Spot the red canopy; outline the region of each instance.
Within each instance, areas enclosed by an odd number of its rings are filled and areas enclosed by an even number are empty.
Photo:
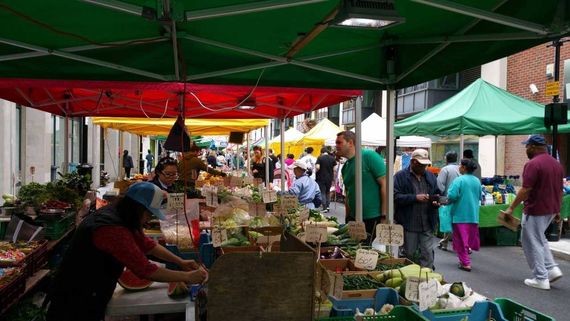
[[[184,94],[185,118],[209,118],[213,119],[242,118],[286,118],[343,102],[361,94],[359,90],[341,90],[271,87],[260,87],[170,83],[86,81],[13,79],[0,79],[0,98],[12,101],[22,105],[59,115],[72,117],[87,116],[128,117],[176,117],[180,112],[181,96]]]

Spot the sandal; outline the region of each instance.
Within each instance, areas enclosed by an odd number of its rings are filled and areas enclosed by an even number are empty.
[[[469,266],[464,266],[460,264],[458,266],[459,269],[464,271],[471,272],[471,267]]]

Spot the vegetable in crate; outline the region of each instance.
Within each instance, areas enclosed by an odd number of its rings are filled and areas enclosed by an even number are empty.
[[[343,275],[343,281],[344,283],[343,290],[354,290],[375,289],[383,286],[383,284],[375,280],[371,277],[367,275]]]

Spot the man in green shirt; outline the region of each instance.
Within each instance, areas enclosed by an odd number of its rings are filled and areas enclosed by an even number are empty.
[[[366,228],[367,232],[373,236],[374,228],[380,221],[385,219],[386,209],[386,167],[383,159],[377,152],[370,150],[362,150],[362,215]],[[350,131],[344,131],[337,134],[336,145],[337,155],[348,159],[342,168],[342,174],[345,188],[346,222],[354,221],[356,216],[356,203],[355,152],[355,146],[356,134]]]

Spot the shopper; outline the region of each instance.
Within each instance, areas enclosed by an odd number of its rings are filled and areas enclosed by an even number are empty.
[[[316,174],[316,181],[319,186],[321,196],[322,200],[322,208],[325,213],[329,213],[330,199],[330,192],[332,184],[334,180],[334,169],[336,165],[336,159],[328,153],[328,148],[325,147],[321,149],[321,155],[317,159],[315,166]]]
[[[300,160],[306,163],[307,174],[306,172],[306,174],[314,180],[315,178],[315,166],[317,159],[314,155],[312,155],[314,148],[312,147],[307,147],[305,150],[306,155],[301,158]]]
[[[449,188],[454,180],[461,175],[457,161],[457,153],[454,151],[450,151],[445,154],[446,162],[446,166],[443,167],[437,177],[437,182],[439,190],[442,192],[441,196],[446,196]],[[444,237],[439,243],[438,247],[443,250],[447,252],[448,243],[451,236],[451,231],[442,231],[440,224],[440,232],[444,233]],[[442,222],[449,214],[449,208],[444,205],[439,208],[440,222]]]
[[[431,172],[426,170],[427,165],[431,164],[428,151],[423,149],[415,149],[411,155],[410,166],[399,171],[394,177],[394,194],[395,216],[396,222],[404,226],[404,249],[406,257],[413,260],[416,252],[419,250],[420,254],[419,259],[419,264],[424,267],[434,268],[434,232],[437,226],[438,218],[438,208],[439,204],[433,199],[440,194],[435,175]]]
[[[361,191],[362,203],[362,217],[365,224],[367,233],[373,236],[376,225],[385,219],[386,209],[386,168],[383,157],[371,150],[362,150],[362,187]],[[356,186],[355,175],[356,171],[355,166],[355,154],[356,156],[355,144],[356,134],[351,131],[344,131],[337,134],[336,143],[337,156],[346,158],[347,160],[342,168],[342,175],[345,188],[345,194],[346,222],[354,221],[356,216]]]
[[[77,229],[63,260],[56,273],[53,284],[46,300],[50,303],[47,314],[47,321],[99,321],[104,319],[106,307],[113,294],[117,281],[125,266],[139,277],[159,282],[184,282],[195,284],[203,282],[208,275],[194,260],[183,260],[149,238],[142,231],[143,225],[154,217],[164,219],[160,206],[165,193],[152,183],[143,182],[132,185],[128,190],[126,196],[117,203],[101,208],[94,214],[87,216]],[[148,260],[145,253],[165,261],[177,264],[183,271],[176,271],[157,266]]]
[[[129,179],[130,179],[130,173],[132,168],[134,167],[132,157],[127,153],[129,153],[128,150],[124,150],[123,157],[123,165],[125,172],[126,178]]]
[[[312,179],[307,175],[307,167],[306,163],[298,159],[292,166],[296,180],[292,184],[287,193],[297,196],[300,204],[306,208],[310,209],[314,209],[321,205],[321,197],[318,184]]]
[[[463,153],[463,158],[465,158],[469,159],[473,161],[477,167],[473,174],[476,178],[477,177],[480,181],[482,177],[481,171],[481,167],[479,163],[474,158],[473,150],[469,149],[465,149]]]
[[[291,166],[295,161],[295,157],[294,154],[287,154],[287,158],[284,160],[286,161],[284,161],[287,166]]]
[[[150,149],[146,152],[148,152],[145,158],[147,163],[146,164],[147,173],[149,174],[151,173],[154,160],[154,155],[152,154]]]
[[[269,166],[269,176],[268,178],[269,184],[272,184],[274,177],[274,173],[273,162],[270,158],[268,161],[264,155],[263,157],[263,151],[260,146],[253,146],[254,155],[251,164],[251,168],[254,178],[261,178],[265,184],[266,178],[266,162]]]
[[[157,186],[161,189],[170,193],[174,193],[174,184],[178,177],[178,162],[174,159],[169,157],[165,157],[160,159],[157,164],[155,168],[155,176],[151,182]]]
[[[208,155],[206,159],[207,161],[208,166],[213,167],[211,168],[216,168],[218,167],[218,163],[216,153],[215,151],[211,150]]]
[[[523,280],[527,286],[545,290],[550,290],[550,283],[555,282],[563,276],[562,272],[555,262],[547,240],[544,233],[552,221],[559,221],[563,189],[563,169],[559,162],[547,153],[547,143],[542,135],[532,135],[522,143],[526,145],[526,152],[529,160],[525,165],[523,171],[523,182],[522,187],[517,194],[515,199],[504,213],[511,216],[513,211],[521,202],[524,202],[522,225],[522,245],[528,265],[532,271],[533,278]]]
[[[450,213],[452,218],[453,228],[453,248],[457,255],[459,260],[459,269],[466,271],[471,271],[471,265],[470,254],[471,250],[478,251],[480,246],[479,229],[479,213],[481,189],[481,184],[479,179],[472,174],[476,169],[476,165],[471,159],[463,159],[459,168],[461,175],[454,180],[449,188],[447,196],[450,204]]]

